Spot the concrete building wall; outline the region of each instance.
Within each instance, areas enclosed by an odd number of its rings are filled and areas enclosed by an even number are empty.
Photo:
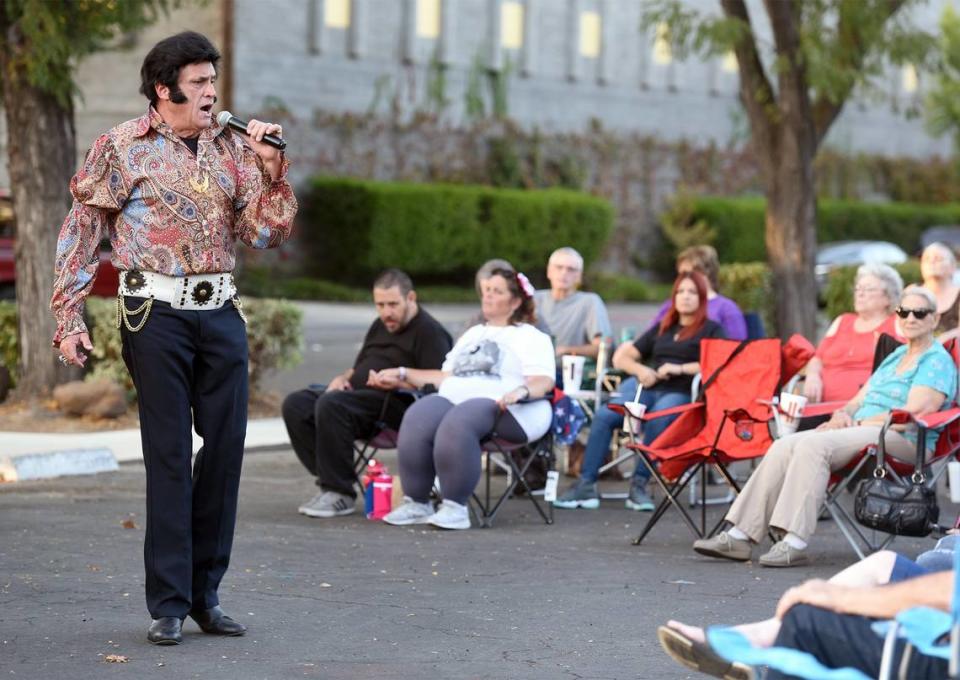
[[[443,64],[450,120],[461,120],[468,114],[464,102],[472,74],[488,70],[505,74],[509,115],[522,125],[550,131],[584,131],[596,119],[607,129],[659,136],[666,141],[726,142],[742,138],[747,127],[737,99],[737,74],[724,59],[680,61],[664,58],[664,47],[640,31],[641,2],[631,0],[234,0],[236,33],[234,48],[235,106],[238,111],[257,111],[268,103],[284,105],[294,116],[309,119],[316,110],[362,113],[394,105],[407,112],[431,108],[435,103],[426,93],[434,63]],[[845,151],[923,157],[943,150],[946,144],[928,137],[919,118],[908,118],[903,112],[920,102],[924,83],[907,93],[910,79],[892,68],[885,77],[881,88],[897,97],[894,103],[860,95],[846,107],[827,143]],[[523,44],[515,49],[503,48],[505,7],[524,16]],[[936,0],[913,10],[916,23],[933,30],[946,0]],[[593,56],[584,56],[580,49],[585,22],[600,25],[599,51]],[[436,37],[423,37],[417,28],[433,7],[441,8]],[[769,34],[759,1],[750,1],[759,33]],[[689,0],[689,4],[705,11],[718,11],[715,0]],[[336,26],[338,10],[348,6],[349,19],[345,26]]]

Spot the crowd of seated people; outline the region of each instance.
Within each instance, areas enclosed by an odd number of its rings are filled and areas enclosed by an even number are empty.
[[[389,269],[373,284],[378,313],[354,365],[327,385],[291,394],[284,403],[284,416],[294,449],[321,489],[299,512],[314,517],[333,517],[353,513],[356,493],[350,441],[368,435],[388,393],[404,387],[425,394],[413,403],[402,398],[385,410],[391,426],[399,428],[398,459],[405,500],[383,519],[391,525],[429,524],[449,530],[471,527],[468,503],[481,475],[481,442],[494,428],[500,437],[520,444],[541,437],[551,425],[552,412],[547,397],[553,392],[558,359],[567,353],[595,357],[600,344],[613,335],[606,309],[598,295],[579,291],[584,261],[574,249],[561,247],[552,254],[546,268],[551,289],[538,291],[505,260],[490,260],[477,271],[476,284],[482,307],[453,345],[447,332],[418,305],[412,284],[404,273]],[[745,562],[770,532],[777,540],[757,561],[764,567],[787,567],[811,563],[808,547],[830,476],[880,436],[881,426],[892,409],[904,409],[919,417],[953,406],[958,389],[954,361],[939,341],[960,335],[960,288],[952,283],[956,263],[951,249],[936,243],[924,250],[920,264],[925,287],[907,286],[891,266],[871,264],[859,268],[854,282],[852,311],[834,318],[805,369],[804,395],[811,401],[841,401],[844,405],[818,427],[776,439],[727,512],[727,530],[693,543],[697,554]],[[823,581],[811,581],[785,592],[773,618],[733,627],[755,648],[779,647],[809,651],[830,667],[852,666],[873,674],[879,667],[882,641],[869,630],[870,623],[916,604],[949,607],[952,553],[958,537],[951,536],[915,563],[896,553],[879,552]],[[677,280],[649,329],[637,340],[620,345],[613,356],[613,366],[629,375],[609,403],[620,404],[637,397],[650,413],[690,401],[693,376],[699,372],[699,342],[706,338],[746,339],[744,316],[733,301],[717,293],[718,256],[712,248],[700,246],[684,250],[677,258]],[[751,669],[718,656],[701,627],[670,621],[657,632],[664,649],[680,664],[719,677],[753,677]],[[623,415],[605,406],[593,418],[580,477],[554,504],[562,508],[598,508],[597,474]],[[895,425],[884,434],[887,453],[903,461],[914,460],[917,430]],[[636,511],[654,507],[646,488],[649,472],[638,462],[625,505]],[[941,677],[944,663],[921,655],[909,660],[911,677]],[[641,436],[650,445],[674,418],[648,420]],[[884,334],[899,345],[872,371],[879,339]],[[774,668],[765,677],[786,677]]]
[[[283,409],[294,450],[321,489],[299,512],[314,518],[352,514],[357,493],[351,441],[370,435],[375,421],[382,426],[384,397],[399,388],[433,392],[412,405],[408,397],[387,404],[386,423],[399,431],[400,477],[407,499],[387,520],[393,524],[429,523],[446,528],[469,527],[467,502],[480,475],[480,442],[496,422],[498,434],[521,443],[538,438],[551,426],[548,401],[528,401],[551,394],[561,353],[591,355],[612,332],[605,304],[596,294],[579,291],[584,259],[572,247],[554,250],[545,268],[551,289],[534,291],[506,260],[490,260],[475,276],[482,307],[452,348],[448,333],[418,305],[409,276],[392,269],[373,285],[379,317],[369,331],[353,368],[324,385],[288,395]],[[921,415],[951,405],[955,373],[938,369],[952,361],[932,335],[945,329],[936,310],[955,307],[954,262],[948,249],[936,243],[924,251],[923,272],[926,281],[941,281],[944,302],[927,290],[913,286],[901,304],[902,281],[896,271],[885,265],[864,265],[856,272],[852,311],[834,319],[806,369],[804,392],[811,401],[843,401],[847,404],[813,432],[802,432],[776,441],[728,513],[730,529],[693,546],[700,554],[745,561],[770,527],[783,538],[759,559],[765,566],[790,566],[808,561],[807,545],[830,473],[878,435],[880,422],[889,409],[903,407]],[[628,375],[609,404],[621,404],[636,397],[650,413],[691,401],[692,380],[699,371],[699,342],[706,338],[745,339],[747,326],[737,304],[717,292],[718,259],[714,248],[698,246],[680,252],[672,295],[659,309],[656,322],[637,340],[620,345],[613,354],[613,366]],[[607,406],[598,410],[590,426],[580,477],[553,504],[561,508],[598,508],[597,476],[624,416]],[[655,507],[647,489],[649,471],[637,462],[625,507],[648,512]],[[878,336],[884,333],[907,343],[891,355],[869,380]],[[914,433],[890,431],[887,444],[892,455],[911,460]],[[650,445],[676,416],[648,420],[639,436]],[[437,477],[443,500],[436,509],[430,499]]]
[[[897,313],[905,343],[889,354],[861,389],[825,423],[814,430],[792,434],[775,441],[733,503],[725,518],[732,527],[714,536],[695,541],[694,550],[706,556],[739,561],[749,561],[754,545],[761,543],[770,529],[780,538],[758,561],[762,566],[787,567],[809,562],[808,542],[815,530],[831,472],[842,468],[865,447],[878,441],[882,425],[892,409],[903,409],[917,416],[923,416],[951,406],[957,391],[957,373],[952,357],[933,335],[938,322],[936,298],[927,289],[913,285],[904,291]],[[904,461],[913,461],[916,455],[917,431],[913,427],[896,425],[886,431],[885,446],[890,455]],[[935,436],[925,441],[929,449],[935,445]]]

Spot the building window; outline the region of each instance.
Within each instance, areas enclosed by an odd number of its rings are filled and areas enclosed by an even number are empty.
[[[524,25],[524,10],[523,5],[519,2],[511,0],[506,0],[501,5],[500,19],[501,23],[501,46],[505,49],[519,49],[523,47]]]
[[[416,7],[416,33],[419,38],[431,39],[435,39],[439,37],[441,28],[441,4],[440,0],[417,0]]]
[[[666,65],[673,62],[673,58],[672,51],[669,40],[669,26],[664,22],[657,24],[653,50],[653,62],[660,65]]]
[[[600,55],[602,38],[602,22],[600,14],[594,11],[585,11],[580,14],[579,49],[581,56],[589,58],[595,58]]]
[[[350,26],[351,14],[350,0],[324,0],[324,25],[329,28],[341,29],[345,29]]]
[[[738,73],[738,63],[735,55],[732,51],[726,53],[723,57],[721,67],[725,73],[734,74]]]
[[[914,65],[906,65],[901,70],[901,76],[900,78],[902,91],[907,94],[915,94],[918,88],[918,75]]]

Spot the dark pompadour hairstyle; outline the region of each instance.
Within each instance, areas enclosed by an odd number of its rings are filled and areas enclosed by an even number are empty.
[[[192,31],[185,31],[164,39],[157,43],[146,56],[141,67],[141,81],[140,92],[149,99],[152,105],[156,106],[158,102],[156,86],[161,84],[167,86],[171,92],[171,101],[178,104],[187,101],[177,84],[181,69],[187,65],[210,62],[216,69],[221,56],[209,39],[203,35]]]
[[[404,272],[398,269],[390,268],[381,272],[374,282],[373,288],[386,289],[394,287],[398,287],[402,296],[406,296],[409,292],[413,290],[413,283],[409,276]]]

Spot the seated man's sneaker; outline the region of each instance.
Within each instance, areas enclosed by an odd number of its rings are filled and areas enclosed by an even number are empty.
[[[643,484],[632,484],[629,495],[625,502],[626,508],[637,511],[650,512],[654,510],[655,506],[654,502],[647,492],[645,483]]]
[[[446,499],[442,501],[438,511],[428,518],[428,523],[439,528],[455,530],[469,529],[471,525],[468,506],[464,505]]]
[[[597,509],[600,504],[600,499],[597,487],[596,482],[588,482],[583,480],[579,480],[558,498],[553,503],[554,507],[569,509],[583,508],[590,509]]]
[[[182,641],[182,620],[178,617],[162,617],[153,620],[148,630],[147,638],[150,643],[163,646],[170,645],[179,645]]]
[[[791,545],[785,541],[779,541],[773,545],[769,551],[760,557],[758,561],[760,565],[767,567],[790,567],[809,564],[811,560],[805,549],[801,550]]]
[[[204,633],[215,635],[232,636],[243,636],[247,631],[247,627],[226,615],[219,605],[209,609],[201,609],[191,610],[190,615],[198,625]]]
[[[353,514],[356,510],[356,499],[351,496],[332,491],[323,491],[305,504],[297,508],[300,513],[310,517],[319,518],[328,518]]]
[[[417,502],[405,496],[403,504],[398,507],[383,517],[383,521],[389,524],[400,526],[415,524],[425,524],[435,511],[431,503],[423,503]]]
[[[693,549],[698,553],[706,556],[737,561],[750,561],[752,546],[751,541],[744,539],[737,539],[730,536],[728,532],[724,531],[711,538],[698,539],[693,545]]]

